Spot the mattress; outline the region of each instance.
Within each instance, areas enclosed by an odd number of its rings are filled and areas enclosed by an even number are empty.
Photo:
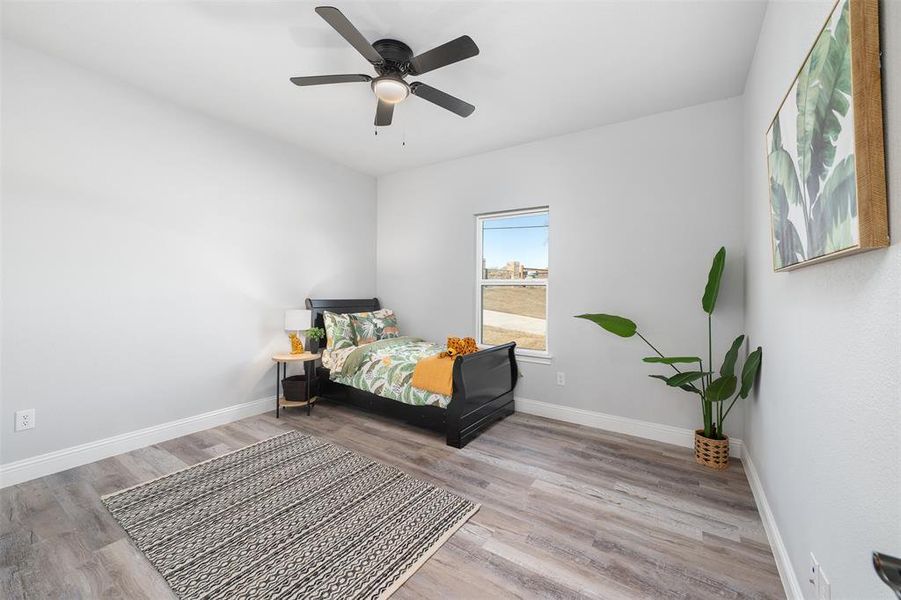
[[[323,365],[330,370],[330,380],[410,405],[446,408],[452,397],[412,387],[413,372],[418,361],[424,358],[438,354],[445,350],[444,346],[413,337],[400,337],[382,340],[352,348],[323,351]]]

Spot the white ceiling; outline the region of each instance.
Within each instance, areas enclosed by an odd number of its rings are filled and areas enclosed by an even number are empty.
[[[396,107],[393,125],[374,134],[375,97],[366,83],[299,88],[289,83],[289,76],[340,73],[373,73],[370,65],[313,11],[316,2],[203,1],[187,2],[3,2],[2,29],[6,37],[128,82],[176,102],[296,144],[368,174],[381,174],[741,94],[766,5],[758,0],[543,2],[333,1],[371,42],[384,36],[402,40],[418,53],[463,34],[471,35],[482,51],[479,56],[421,76],[420,80],[474,104],[477,111],[466,120],[415,97]]]

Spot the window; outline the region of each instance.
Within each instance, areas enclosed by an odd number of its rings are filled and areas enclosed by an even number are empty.
[[[544,356],[548,354],[547,312],[549,215],[547,207],[477,216],[477,326],[478,344],[493,345],[516,341],[518,353]]]

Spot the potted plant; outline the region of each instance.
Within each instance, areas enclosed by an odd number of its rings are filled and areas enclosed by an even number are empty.
[[[695,456],[698,463],[714,469],[724,469],[728,466],[729,442],[724,429],[725,419],[739,398],[745,399],[750,393],[761,364],[763,348],[759,347],[747,356],[739,378],[735,373],[738,354],[745,340],[745,335],[738,336],[726,353],[718,372],[713,371],[712,315],[715,307],[725,264],[726,249],[721,247],[714,257],[701,303],[702,308],[707,315],[708,332],[707,365],[700,356],[668,356],[663,354],[640,333],[635,322],[620,316],[605,314],[582,314],[575,317],[592,321],[609,332],[624,338],[637,336],[649,346],[656,355],[642,359],[647,363],[665,365],[676,371],[672,376],[653,374],[649,377],[661,380],[667,385],[700,396],[704,428],[695,431]]]
[[[304,331],[304,335],[308,341],[308,346],[310,340],[322,340],[326,335],[325,330],[322,328],[314,326]]]

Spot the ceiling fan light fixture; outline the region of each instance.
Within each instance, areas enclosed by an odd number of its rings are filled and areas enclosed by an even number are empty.
[[[408,97],[410,93],[410,88],[408,84],[402,80],[398,78],[386,75],[373,79],[371,86],[376,96],[382,101],[391,104],[399,103]]]

